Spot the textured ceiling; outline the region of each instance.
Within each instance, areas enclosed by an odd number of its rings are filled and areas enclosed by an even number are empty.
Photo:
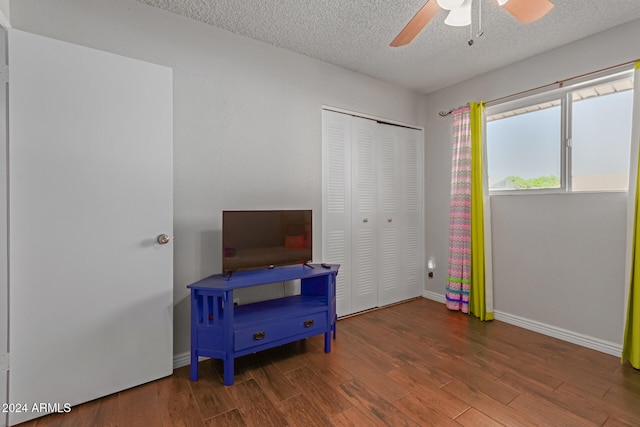
[[[474,34],[478,25],[478,3],[482,1],[482,20],[484,35],[479,38],[474,36],[474,46],[468,46],[469,27],[455,28],[444,25],[445,12],[441,10],[422,32],[407,46],[392,49],[389,44],[419,9],[425,4],[425,0],[138,0],[145,3],[255,39],[425,93],[429,93],[486,72],[605,30],[640,17],[640,0],[551,0],[556,5],[547,16],[529,25],[521,24],[493,0],[474,0],[473,8]]]

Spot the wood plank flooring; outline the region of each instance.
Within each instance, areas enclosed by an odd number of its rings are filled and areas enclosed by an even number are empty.
[[[402,304],[339,320],[332,353],[323,353],[323,337],[319,336],[237,359],[234,385],[226,388],[222,383],[222,363],[209,359],[200,363],[200,379],[196,382],[189,381],[188,367],[177,369],[172,376],[75,407],[70,413],[51,415],[20,425],[24,427],[41,426],[261,426],[608,426],[640,426],[640,373],[617,358],[497,321],[481,322],[474,318],[448,311],[442,304],[421,298]]]

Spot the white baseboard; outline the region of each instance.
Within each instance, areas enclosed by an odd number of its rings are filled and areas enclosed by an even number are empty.
[[[190,351],[174,355],[173,360],[173,369],[175,369],[190,365]]]
[[[494,311],[494,319],[500,321],[529,330],[598,351],[614,356],[621,357],[622,351],[622,346],[618,344],[585,335],[532,320],[524,318],[500,311]],[[446,303],[446,299],[444,295],[428,291],[424,291],[422,297],[442,303]]]
[[[545,335],[569,342],[614,356],[621,357],[622,351],[622,346],[618,344],[585,335],[564,329],[499,311],[494,311],[494,319]]]
[[[427,299],[428,299],[445,304],[446,300],[445,296],[434,292],[428,291],[424,291],[423,293],[423,297]]]
[[[173,360],[173,369],[175,369],[190,365],[190,351],[174,355]],[[209,359],[208,357],[199,357],[199,362],[204,360]]]

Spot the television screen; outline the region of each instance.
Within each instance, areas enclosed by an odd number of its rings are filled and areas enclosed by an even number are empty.
[[[223,211],[222,232],[222,268],[224,273],[237,271],[306,263],[312,260],[312,210],[249,210],[247,211]]]

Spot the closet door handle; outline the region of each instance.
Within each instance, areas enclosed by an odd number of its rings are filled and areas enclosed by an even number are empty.
[[[364,218],[362,222],[364,223],[368,223],[369,219],[368,221],[368,218]]]
[[[393,222],[392,221],[392,218],[388,218],[387,221],[389,223]]]

